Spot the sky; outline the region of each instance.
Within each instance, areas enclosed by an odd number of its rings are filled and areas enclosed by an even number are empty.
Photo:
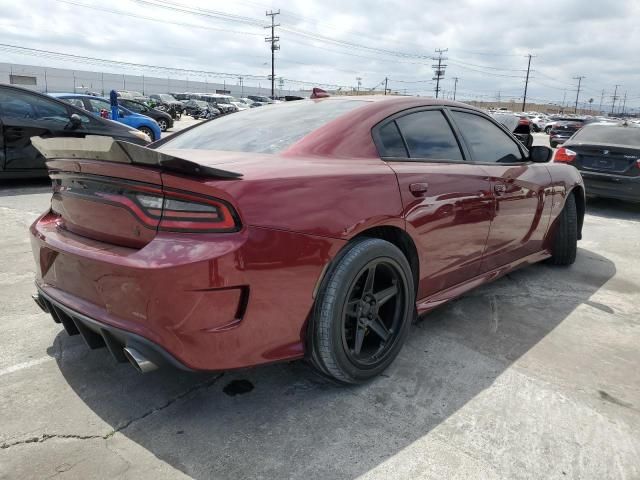
[[[267,84],[270,71],[270,56],[266,10],[281,10],[276,19],[280,49],[276,53],[276,78],[282,77],[286,88],[315,85],[347,89],[356,87],[360,77],[361,89],[382,88],[385,77],[392,92],[434,96],[433,68],[435,49],[447,49],[445,77],[440,83],[446,97],[453,95],[454,77],[458,78],[456,93],[459,100],[522,100],[529,53],[532,55],[528,100],[540,103],[575,103],[578,76],[586,77],[581,81],[580,104],[592,98],[594,107],[599,106],[604,89],[603,109],[610,108],[616,84],[620,98],[627,92],[627,107],[640,107],[640,1],[628,0],[505,1],[359,0],[218,1],[156,0],[24,0],[20,2],[0,0],[0,60],[11,63],[122,73],[122,67],[20,51],[8,45],[137,64],[213,72],[206,77],[213,82],[216,74],[229,73],[227,81],[237,81],[237,76],[244,76],[245,85]],[[152,75],[158,70],[132,66],[127,73]]]

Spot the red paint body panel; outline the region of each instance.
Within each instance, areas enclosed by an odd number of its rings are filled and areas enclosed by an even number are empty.
[[[374,227],[386,226],[404,230],[414,243],[419,259],[417,307],[421,313],[520,266],[546,258],[556,221],[568,192],[583,186],[579,173],[572,166],[549,164],[502,166],[433,162],[383,162],[378,156],[370,131],[379,122],[403,109],[452,103],[408,97],[364,98],[366,104],[321,127],[277,155],[192,150],[162,151],[209,166],[243,173],[243,178],[231,180],[193,178],[146,167],[74,159],[49,162],[49,168],[58,174],[83,178],[113,178],[161,189],[166,194],[179,191],[220,199],[236,211],[241,227],[234,233],[175,233],[158,231],[131,245],[113,240],[119,230],[135,227],[136,217],[130,213],[98,207],[94,217],[78,204],[68,203],[68,218],[48,212],[32,225],[31,231],[38,286],[53,299],[97,321],[132,332],[158,344],[188,368],[208,370],[225,370],[304,356],[306,322],[312,310],[315,290],[331,261],[350,239]],[[503,196],[494,194],[495,183],[507,182]],[[110,221],[115,224],[101,229],[99,224]]]

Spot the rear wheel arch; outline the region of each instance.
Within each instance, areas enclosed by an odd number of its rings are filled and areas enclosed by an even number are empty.
[[[585,191],[583,187],[579,185],[577,185],[568,193],[574,196],[576,204],[578,229],[578,240],[582,239],[582,231],[584,219],[586,208],[585,195]]]
[[[412,271],[414,283],[414,287],[417,294],[418,283],[420,276],[419,257],[415,243],[409,234],[404,230],[398,227],[392,226],[381,226],[368,229],[361,232],[350,241],[362,238],[378,238],[387,241],[400,249],[408,261]]]

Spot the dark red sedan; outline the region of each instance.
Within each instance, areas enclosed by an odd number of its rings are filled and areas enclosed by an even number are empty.
[[[170,137],[152,149],[96,137],[32,140],[47,158],[53,186],[52,207],[30,227],[37,270],[37,303],[71,334],[81,334],[91,348],[106,346],[118,361],[130,361],[143,372],[165,363],[189,370],[223,370],[307,357],[318,370],[342,382],[357,383],[379,374],[400,351],[414,317],[516,268],[546,259],[559,266],[574,263],[583,222],[585,195],[582,179],[574,167],[548,162],[552,152],[546,147],[525,148],[502,126],[482,112],[463,104],[410,97],[340,97],[282,103],[224,116]]]

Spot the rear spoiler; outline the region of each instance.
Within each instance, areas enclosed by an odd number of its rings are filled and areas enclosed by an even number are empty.
[[[209,177],[227,179],[237,179],[242,177],[241,173],[218,169],[202,165],[195,162],[174,156],[165,154],[159,151],[142,146],[114,139],[107,136],[86,135],[84,138],[64,137],[44,138],[37,136],[31,138],[32,145],[48,160],[59,159],[74,159],[95,160],[109,162],[158,167],[162,170],[200,177]]]

